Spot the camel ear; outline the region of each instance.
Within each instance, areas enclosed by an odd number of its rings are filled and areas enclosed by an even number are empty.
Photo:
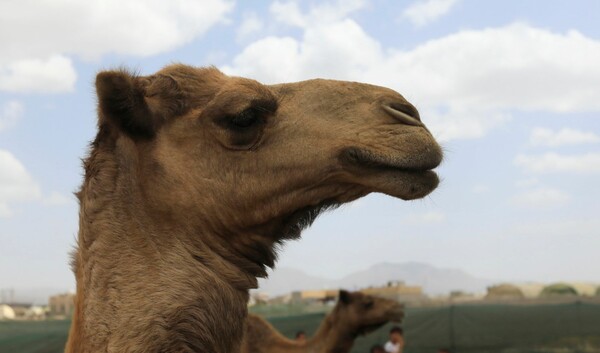
[[[96,89],[98,97],[100,114],[100,119],[104,119],[109,121],[113,125],[126,134],[133,138],[152,138],[155,134],[158,121],[148,105],[145,97],[147,82],[145,78],[135,76],[123,70],[117,71],[108,71],[100,72],[96,78]]]
[[[351,293],[345,290],[340,290],[339,293],[339,301],[345,304],[349,304],[351,301]]]

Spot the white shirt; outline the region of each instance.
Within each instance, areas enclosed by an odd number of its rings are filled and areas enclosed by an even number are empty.
[[[395,344],[390,341],[388,341],[384,346],[385,351],[389,353],[399,353],[401,352],[401,348],[400,343],[397,343]]]

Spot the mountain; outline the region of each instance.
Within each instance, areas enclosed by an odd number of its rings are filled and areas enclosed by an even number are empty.
[[[350,274],[340,279],[330,279],[308,275],[299,270],[290,268],[277,268],[268,278],[259,280],[259,291],[269,293],[272,297],[298,290],[337,288],[344,288],[353,290],[370,286],[379,286],[384,285],[389,281],[403,281],[407,286],[416,285],[421,286],[426,294],[432,295],[447,294],[451,291],[458,290],[469,292],[484,292],[487,286],[496,282],[491,280],[477,278],[461,270],[445,268],[440,268],[426,264],[414,262],[402,263],[386,263],[375,264],[367,269]]]
[[[317,289],[336,288],[338,284],[336,280],[328,279],[309,275],[297,269],[282,267],[284,268],[278,268],[270,273],[268,279],[259,279],[259,291],[268,293],[272,296],[275,296],[288,293],[293,291],[311,289]]]
[[[340,279],[333,279],[309,275],[300,270],[291,268],[278,268],[270,274],[268,279],[260,279],[258,291],[267,293],[271,296],[283,295],[296,290],[343,288],[353,290],[370,286],[379,286],[384,285],[389,281],[403,280],[407,286],[416,285],[421,286],[427,295],[447,294],[453,290],[460,290],[468,292],[484,292],[487,286],[497,282],[495,281],[477,278],[461,270],[435,267],[427,264],[414,262],[402,263],[389,263],[385,262],[374,265],[367,269],[355,272]],[[58,288],[16,288],[14,292],[14,301],[19,302],[26,302],[40,304],[48,303],[48,296],[66,292],[66,290]]]

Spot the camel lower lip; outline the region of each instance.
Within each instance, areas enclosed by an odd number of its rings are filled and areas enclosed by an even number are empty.
[[[382,193],[405,200],[412,200],[424,197],[436,189],[439,183],[439,179],[436,173],[430,170],[422,171],[407,171],[395,169],[387,169],[383,170],[377,170],[366,177],[362,179],[362,183],[376,192]]]
[[[357,148],[350,148],[343,151],[340,157],[341,160],[352,174],[358,184],[365,186],[373,192],[378,192],[406,200],[411,200],[421,198],[432,192],[439,185],[439,179],[436,173],[432,169],[438,165],[440,161],[439,158],[433,158],[426,164],[420,166],[412,165],[408,163],[402,165],[367,151]],[[427,158],[422,158],[427,161]]]

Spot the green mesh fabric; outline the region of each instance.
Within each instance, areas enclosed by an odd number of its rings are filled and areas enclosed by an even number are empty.
[[[70,325],[70,321],[65,320],[51,321],[0,321],[0,353],[63,353],[67,338]]]
[[[423,308],[408,308],[403,325],[407,344],[404,353],[436,353],[438,348],[450,348],[453,353],[527,353],[531,352],[540,353],[600,353],[600,303],[596,301],[577,301],[563,304],[533,304],[457,305],[449,307]],[[0,353],[63,353],[70,321],[42,321],[38,322],[0,321]],[[286,336],[292,338],[298,330],[305,330],[309,335],[313,335],[326,313],[320,312],[301,314],[301,308],[295,307],[287,310],[282,306],[271,308],[253,308],[252,311],[267,316],[272,324]],[[366,336],[357,338],[352,352],[369,352],[369,348],[376,343],[383,343],[387,340],[390,324]]]
[[[570,352],[600,352],[600,303],[573,302],[568,304],[520,305],[497,304],[493,305],[457,305],[449,307],[429,308],[408,308],[403,325],[406,343],[405,353],[436,353],[439,348],[449,348],[452,352],[481,353]],[[311,334],[316,330],[325,314],[310,314],[301,316],[273,317],[268,320],[285,335],[291,338],[299,329]],[[351,352],[369,352],[371,345],[386,343],[391,325],[388,325],[364,337],[358,337]]]

